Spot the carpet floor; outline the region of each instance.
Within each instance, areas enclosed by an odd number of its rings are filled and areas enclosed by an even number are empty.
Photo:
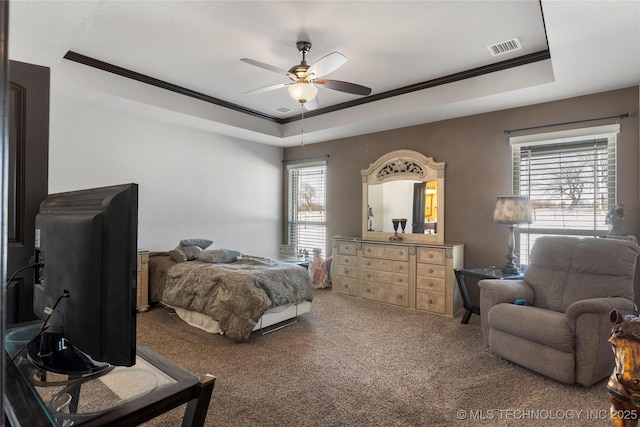
[[[138,341],[198,376],[209,373],[217,377],[205,426],[462,426],[609,426],[606,379],[590,387],[565,385],[509,362],[487,351],[483,346],[479,317],[474,315],[468,325],[460,324],[460,317],[452,319],[334,294],[329,290],[316,290],[311,312],[301,316],[296,324],[266,335],[254,332],[247,343],[237,344],[222,336],[212,335],[184,323],[169,309],[157,307],[138,315]],[[180,407],[148,422],[146,426],[179,426],[185,407]]]

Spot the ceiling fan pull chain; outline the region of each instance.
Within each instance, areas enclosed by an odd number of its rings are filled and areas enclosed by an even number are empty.
[[[301,142],[300,147],[304,146],[304,107],[303,103],[300,103],[301,107]]]

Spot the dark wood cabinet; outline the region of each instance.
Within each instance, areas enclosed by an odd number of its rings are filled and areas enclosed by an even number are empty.
[[[50,68],[14,61],[9,61],[8,120],[7,232],[7,278],[28,264],[34,253],[35,227],[35,218],[41,202],[47,196],[48,188],[49,95],[50,85]],[[27,269],[15,276],[8,285],[6,296],[6,320],[8,325],[27,321],[35,318],[32,307],[33,283],[33,269]]]

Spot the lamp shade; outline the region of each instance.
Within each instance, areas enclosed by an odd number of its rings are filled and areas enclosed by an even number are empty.
[[[493,222],[501,224],[512,224],[531,223],[531,211],[528,197],[524,196],[498,196],[493,216]]]
[[[307,102],[311,100],[316,96],[318,90],[312,83],[302,82],[299,81],[295,83],[288,86],[288,90],[291,97],[295,100],[301,103]]]

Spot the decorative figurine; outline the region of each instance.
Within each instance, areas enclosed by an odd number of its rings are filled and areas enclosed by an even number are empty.
[[[329,286],[328,274],[325,262],[321,255],[321,248],[314,248],[313,251],[314,256],[309,266],[309,275],[311,279],[313,287],[317,289],[321,289],[326,288]]]
[[[615,427],[634,427],[638,425],[638,418],[640,414],[640,385],[638,381],[640,377],[640,360],[636,360],[634,356],[640,356],[640,318],[634,315],[623,316],[615,309],[610,312],[610,320],[612,327],[610,341],[615,357],[615,367],[608,381],[607,389],[611,403],[610,412],[611,425]]]
[[[627,234],[624,227],[625,208],[623,204],[617,204],[608,212],[606,216],[605,221],[609,226],[609,235],[623,235]]]

